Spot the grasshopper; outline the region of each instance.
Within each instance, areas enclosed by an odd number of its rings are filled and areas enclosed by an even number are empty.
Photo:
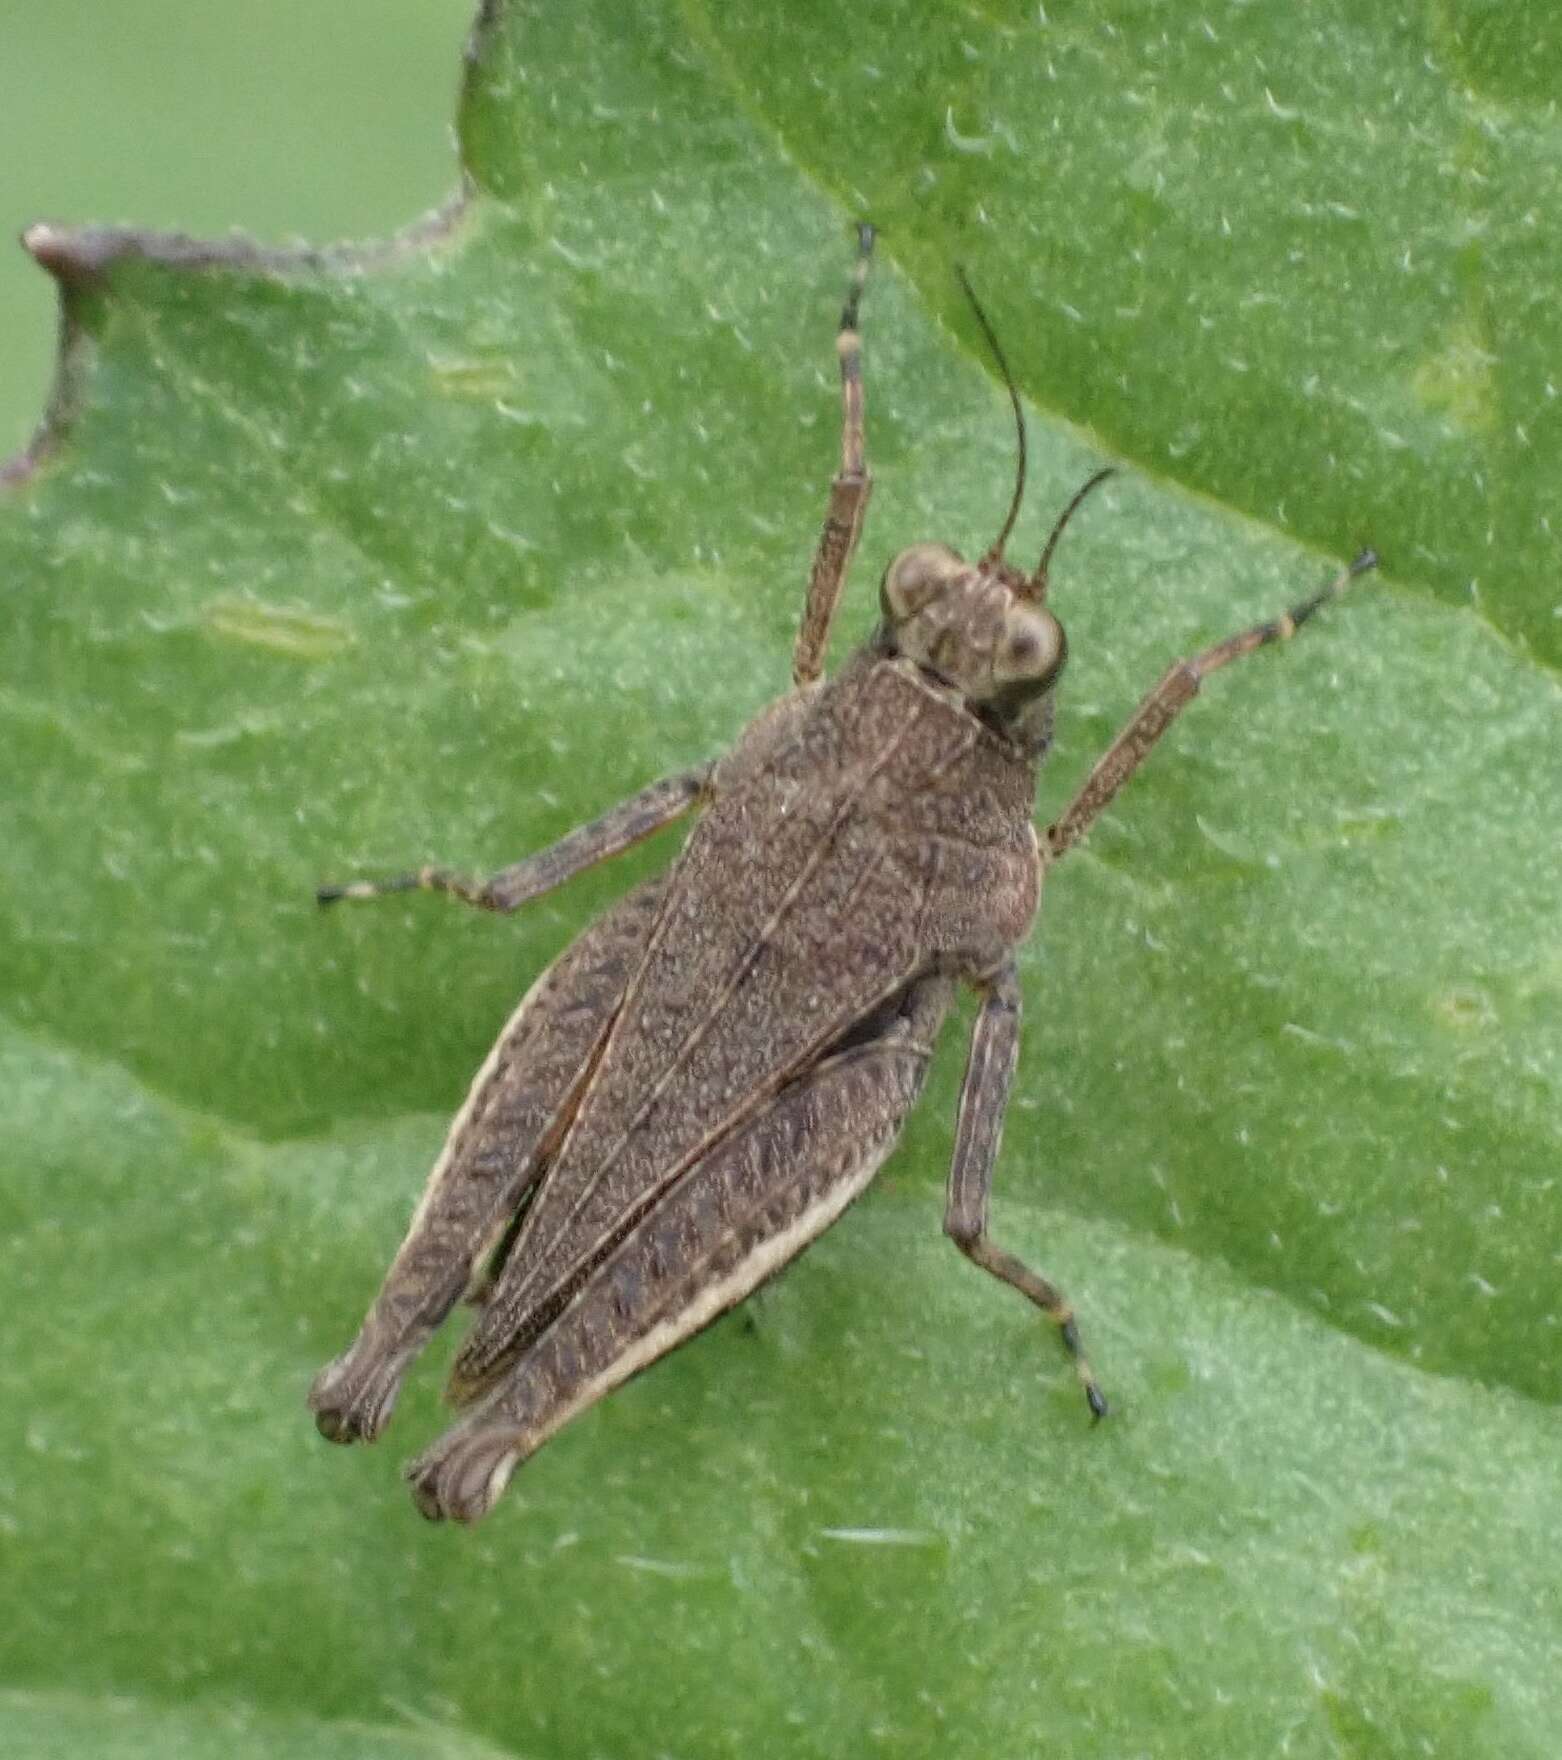
[[[870,498],[858,316],[875,235],[865,223],[836,338],[843,406],[842,455],[811,570],[788,693],[759,714],[724,758],[660,780],[544,851],[479,882],[431,866],[394,879],[320,888],[321,903],[422,888],[507,913],[697,808],[702,814],[670,872],[633,890],[546,969],[510,1017],[457,1114],[405,1238],[353,1345],[318,1374],[308,1398],[322,1434],[339,1443],[378,1437],[410,1363],[464,1293],[478,1312],[452,1370],[449,1395],[465,1415],[406,1470],[418,1506],[427,1517],[471,1522],[489,1512],[515,1468],[571,1419],[733,1307],[813,1242],[873,1180],[921,1090],[940,1026],[960,983],[979,993],[959,1108],[943,1228],[966,1256],[1033,1302],[1056,1327],[1096,1418],[1108,1410],[1062,1291],[991,1238],[987,1208],[1022,1016],[1015,954],[1033,922],[1045,870],[1078,841],[1212,671],[1294,632],[1377,558],[1367,551],[1303,603],[1170,667],[1093,769],[1074,800],[1038,839],[1032,820],[1037,766],[1050,744],[1066,635],[1046,601],[1049,564],[1063,527],[1107,471],[1094,475],[1066,506],[1031,574],[1003,559],[1025,488],[1025,425],[1017,389],[984,312],[965,288],[1009,392],[1018,432],[1017,482],[1000,536],[975,564],[935,541],[901,550],[883,574],[877,632],[830,681],[822,678],[826,641]]]

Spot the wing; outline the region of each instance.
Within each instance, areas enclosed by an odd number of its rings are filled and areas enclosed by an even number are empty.
[[[782,1088],[767,1107],[702,1155],[660,1204],[646,1230],[622,1241],[591,1268],[558,1318],[472,1412],[408,1469],[419,1506],[430,1519],[476,1520],[493,1505],[515,1467],[575,1415],[707,1325],[804,1250],[868,1184],[889,1151],[920,1089],[953,986],[948,978],[918,979],[880,1013],[861,1040],[827,1058]]]
[[[657,919],[666,881],[658,880],[637,889],[578,938],[533,985],[505,1027],[456,1116],[400,1249],[353,1345],[318,1374],[308,1399],[322,1433],[334,1441],[373,1440],[387,1423],[403,1376],[414,1357],[461,1296],[483,1256],[495,1243],[530,1188],[541,1178],[574,1109]]]
[[[1016,862],[1031,875],[1026,920],[1034,903],[1035,844],[1030,829],[1030,771],[1008,817],[987,810],[989,848],[971,840],[968,762],[985,734],[891,664],[851,666],[815,698],[784,739],[747,764],[742,746],[672,875],[656,927],[558,1157],[529,1209],[495,1289],[455,1364],[450,1395],[459,1402],[480,1396],[561,1315],[586,1276],[645,1220],[714,1146],[772,1104],[777,1093],[947,953],[932,925],[932,897],[958,890],[960,912],[980,916],[987,869]],[[935,831],[941,800],[960,821],[954,841]],[[906,834],[906,813],[925,822]]]

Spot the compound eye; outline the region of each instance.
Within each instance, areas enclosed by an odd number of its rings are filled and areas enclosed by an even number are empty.
[[[1061,624],[1048,610],[1016,607],[1010,610],[1005,620],[1005,630],[993,659],[993,678],[1000,688],[1019,686],[1042,687],[1059,671],[1066,655],[1066,639]]]
[[[881,610],[886,619],[896,623],[903,622],[925,607],[949,581],[967,570],[967,565],[950,547],[929,542],[912,546],[895,557],[885,571],[880,591]]]

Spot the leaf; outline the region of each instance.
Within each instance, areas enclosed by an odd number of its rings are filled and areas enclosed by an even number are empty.
[[[1556,1176],[1562,1113],[1562,949],[1555,912],[1562,706],[1546,511],[1558,444],[1542,363],[1556,353],[1549,213],[1548,15],[1444,8],[1433,44],[1341,8],[949,13],[913,29],[896,9],[761,11],[487,7],[458,114],[466,199],[382,251],[291,255],[117,233],[33,235],[62,286],[70,332],[51,427],[0,506],[6,752],[3,1064],[10,1447],[0,1459],[0,1544],[9,1592],[0,1743],[17,1752],[369,1752],[1550,1755],[1558,1750]],[[417,900],[317,914],[314,883],[436,856],[483,870],[540,845],[654,776],[712,752],[778,688],[839,430],[831,339],[857,212],[885,224],[865,317],[875,499],[842,638],[865,633],[882,564],[912,537],[988,542],[1013,481],[1005,404],[948,272],[961,257],[990,305],[1032,407],[1031,497],[1013,552],[1030,556],[1103,445],[1136,465],[1071,528],[1053,577],[1074,657],[1039,814],[1051,816],[1163,664],[1302,595],[1366,535],[1389,565],[1290,647],[1223,673],[1049,890],[1026,960],[1028,1024],[994,1227],[1070,1290],[1118,1417],[1094,1434],[1046,1330],[937,1237],[962,1046],[952,1032],[928,1098],[875,1192],[773,1292],[583,1418],[524,1469],[495,1517],[471,1535],[417,1523],[396,1466],[438,1427],[436,1350],[380,1449],[340,1455],[313,1437],[301,1395],[370,1297],[455,1102],[518,992],[583,922],[672,848],[668,838],[503,923]]]

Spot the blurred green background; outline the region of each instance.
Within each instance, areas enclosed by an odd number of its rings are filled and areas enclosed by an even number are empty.
[[[54,287],[14,241],[33,219],[115,222],[220,235],[237,226],[268,242],[381,235],[442,200],[454,183],[450,131],[462,40],[474,10],[469,0],[277,0],[260,7],[237,0],[50,0],[0,0],[0,222],[8,243],[0,255],[0,458],[24,444],[41,409],[52,371],[55,313]]]

